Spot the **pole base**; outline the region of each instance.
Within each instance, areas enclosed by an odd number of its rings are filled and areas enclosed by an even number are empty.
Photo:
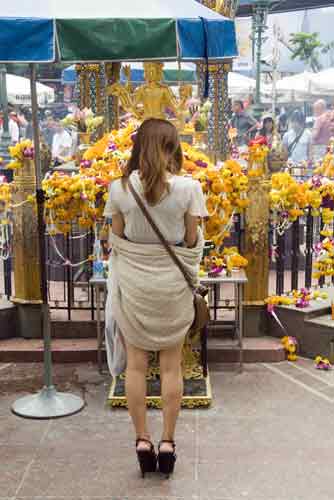
[[[72,415],[82,410],[86,403],[78,396],[71,394],[58,392],[54,386],[50,387],[44,387],[39,393],[23,397],[14,402],[11,409],[13,413],[21,417],[35,419],[46,419],[59,418]]]

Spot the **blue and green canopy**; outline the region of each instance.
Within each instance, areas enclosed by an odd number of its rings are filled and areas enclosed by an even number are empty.
[[[22,2],[22,0],[11,0],[1,7],[0,16],[0,62],[50,62],[57,59],[64,62],[80,62],[152,60],[207,60],[211,61],[228,60],[238,55],[234,22],[206,8],[195,0],[120,0],[96,0],[89,2],[82,0],[35,0],[31,2]]]

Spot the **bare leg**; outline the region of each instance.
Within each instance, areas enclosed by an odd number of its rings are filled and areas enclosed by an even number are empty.
[[[160,362],[161,384],[161,388],[163,404],[163,429],[162,440],[174,440],[175,428],[178,415],[180,410],[183,393],[183,377],[181,364],[182,358],[182,351],[183,343],[168,349],[160,352]],[[161,448],[162,451],[170,451],[171,445],[167,444],[163,444]]]
[[[148,366],[148,353],[127,343],[126,345],[127,357],[126,382],[125,384],[128,407],[135,428],[137,440],[139,438],[151,439],[147,428],[146,415],[146,396],[147,388],[146,377]],[[138,449],[142,449],[149,448],[148,443],[143,442],[138,444]]]

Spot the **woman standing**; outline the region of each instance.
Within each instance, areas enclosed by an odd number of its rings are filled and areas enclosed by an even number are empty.
[[[183,156],[176,127],[166,120],[150,119],[142,124],[135,137],[133,151],[123,179],[114,181],[111,185],[105,212],[105,217],[112,217],[112,314],[125,341],[127,355],[126,390],[128,406],[136,432],[136,450],[142,474],[155,471],[157,466],[161,472],[167,475],[173,472],[176,459],[174,434],[183,394],[183,378],[181,366],[183,342],[194,318],[193,295],[182,274],[165,249],[137,203],[130,189],[134,189],[165,238],[182,262],[195,285],[197,281],[198,269],[203,249],[203,238],[198,226],[198,218],[208,216],[200,183],[179,175],[182,167]],[[146,375],[148,367],[148,356],[150,351],[159,352],[161,383],[161,392],[163,404],[163,430],[157,456],[150,435],[146,418]]]
[[[273,119],[271,116],[267,116],[263,118],[262,126],[258,133],[257,132],[257,137],[262,136],[266,138],[267,140],[268,145],[271,149],[272,146],[275,132],[277,136],[277,132],[275,130],[275,124]]]

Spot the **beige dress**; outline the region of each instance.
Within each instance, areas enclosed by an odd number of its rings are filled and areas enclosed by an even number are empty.
[[[122,334],[128,343],[147,351],[159,351],[173,346],[183,341],[193,321],[194,316],[193,295],[182,274],[159,241],[128,191],[124,191],[120,181],[116,181],[111,185],[109,201],[106,206],[105,214],[108,218],[119,211],[124,215],[126,240],[111,234],[112,253],[110,281],[108,287],[111,292],[111,307],[105,314],[111,314]],[[155,207],[148,207],[154,220],[171,244],[181,244],[184,238],[184,217],[187,212],[195,216],[206,216],[207,212],[200,184],[190,178],[172,177],[170,193]],[[187,269],[195,285],[198,279],[198,270],[202,255],[204,242],[200,229],[196,247],[191,249],[180,246],[174,246],[175,251]],[[139,193],[142,188],[138,174],[134,173],[130,178]]]

